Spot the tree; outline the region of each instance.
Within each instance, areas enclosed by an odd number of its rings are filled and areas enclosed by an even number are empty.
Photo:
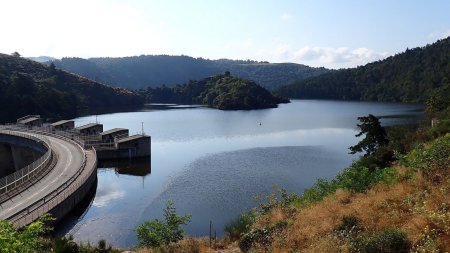
[[[52,61],[49,66],[49,73],[51,74],[55,74],[56,72],[56,67],[53,61]]]
[[[166,204],[164,211],[164,217],[165,221],[161,221],[157,219],[151,221],[147,221],[137,227],[136,231],[137,235],[138,243],[140,246],[144,246],[157,247],[181,240],[184,236],[184,230],[179,227],[182,225],[186,225],[189,223],[191,216],[190,214],[186,214],[183,216],[178,216],[176,212],[173,201],[169,200]]]
[[[381,125],[378,118],[370,114],[367,116],[357,118],[361,123],[357,125],[361,132],[354,136],[359,137],[365,134],[365,137],[356,145],[350,147],[350,154],[354,154],[358,152],[365,152],[364,156],[370,156],[376,152],[380,147],[385,146],[389,143],[385,129]]]

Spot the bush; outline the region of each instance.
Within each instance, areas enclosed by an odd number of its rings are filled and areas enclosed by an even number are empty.
[[[158,247],[162,245],[166,245],[172,242],[177,242],[184,238],[184,231],[179,227],[182,225],[186,225],[190,220],[191,215],[187,214],[183,216],[179,216],[176,214],[176,210],[174,206],[174,202],[169,200],[166,205],[164,211],[164,215],[165,221],[160,221],[156,219],[152,221],[147,221],[137,227],[136,232],[139,246],[143,246]]]
[[[411,248],[411,243],[408,239],[405,233],[399,230],[395,229],[388,229],[381,232],[373,234],[366,234],[360,235],[350,240],[350,252],[365,253],[376,253],[409,252]]]
[[[354,233],[358,232],[361,230],[360,225],[360,219],[353,215],[349,215],[347,216],[343,216],[341,223],[335,228],[335,231],[339,234],[344,236],[351,235]]]
[[[252,212],[246,212],[230,222],[226,225],[224,229],[226,236],[232,240],[232,241],[240,239],[242,235],[250,231],[251,227],[255,221],[255,214]]]
[[[334,193],[339,188],[354,192],[365,192],[376,184],[378,183],[393,184],[398,178],[398,174],[394,168],[389,168],[379,169],[372,171],[366,167],[361,166],[358,162],[356,162],[337,175],[333,180],[318,179],[314,185],[310,188],[305,190],[302,195],[295,200],[294,201],[300,205],[308,205],[322,200],[327,196]]]
[[[7,221],[0,221],[0,253],[21,252],[45,252],[46,246],[44,241],[42,237],[46,233],[51,230],[51,229],[44,224],[47,222],[53,220],[49,215],[44,215],[36,221],[32,223],[20,231],[15,228],[11,222]]]
[[[299,201],[299,197],[298,195],[294,193],[288,194],[286,190],[275,186],[273,192],[267,196],[257,196],[257,199],[260,201],[259,206],[260,210],[259,210],[262,214],[266,214],[275,208],[282,208],[284,209],[289,207],[294,203]]]
[[[421,145],[416,148],[406,156],[402,163],[407,166],[414,169],[419,169],[423,171],[426,177],[435,172],[443,172],[449,169],[450,161],[450,135],[448,134],[445,136],[434,140],[429,146]]]
[[[271,226],[266,227],[252,229],[251,231],[243,235],[239,243],[239,248],[244,252],[248,252],[254,247],[261,247],[267,250],[273,240],[274,233],[278,233],[286,228],[288,222],[281,221]]]
[[[71,240],[64,237],[60,238],[56,238],[53,243],[53,251],[59,253],[78,253],[80,252],[79,247],[76,243]]]

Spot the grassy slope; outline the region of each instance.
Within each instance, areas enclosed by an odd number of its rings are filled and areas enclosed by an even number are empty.
[[[358,236],[367,238],[383,231],[394,229],[405,232],[407,238],[411,243],[411,252],[450,252],[450,174],[450,133],[443,137],[414,149],[392,168],[395,173],[395,179],[378,183],[365,192],[359,193],[343,189],[339,189],[322,200],[311,204],[306,204],[296,201],[286,205],[281,200],[273,202],[268,211],[257,215],[255,222],[251,227],[253,231],[264,229],[268,230],[277,226],[281,228],[270,234],[267,240],[260,240],[252,245],[251,252],[352,252],[352,244]],[[137,253],[162,252],[241,252],[236,242],[226,238],[220,241],[215,249],[209,249],[208,240],[200,238],[187,238],[177,244],[162,249],[140,249]],[[343,223],[343,217],[355,217],[358,221],[357,225],[351,230],[339,230]]]

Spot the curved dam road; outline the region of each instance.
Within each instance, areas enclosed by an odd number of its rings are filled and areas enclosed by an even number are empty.
[[[56,138],[57,137],[46,136],[35,134],[29,134],[41,138],[47,138],[51,145],[51,149],[55,152],[57,159],[56,165],[43,178],[14,197],[0,204],[0,220],[9,218],[25,209],[36,201],[45,197],[62,185],[74,175],[80,168],[82,166],[85,154],[83,153],[90,151],[85,151],[75,144],[71,142]]]

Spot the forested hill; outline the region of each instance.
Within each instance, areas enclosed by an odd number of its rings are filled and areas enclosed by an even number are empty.
[[[230,72],[227,72],[223,75],[218,75],[202,79],[198,81],[190,81],[189,83],[172,87],[163,86],[154,88],[150,87],[140,90],[141,95],[145,97],[148,102],[159,103],[197,104],[207,105],[211,107],[223,110],[245,110],[277,107],[278,103],[286,103],[290,101],[273,95],[269,91],[258,85],[253,81],[236,77],[230,75]]]
[[[16,118],[29,114],[39,114],[44,117],[57,118],[68,117],[66,118],[74,117],[82,113],[98,109],[105,108],[111,109],[120,106],[139,106],[143,104],[143,99],[135,93],[122,88],[117,88],[95,82],[79,76],[74,75],[64,71],[56,69],[53,64],[49,66],[17,56],[12,56],[0,53],[0,123],[15,121]]]
[[[357,68],[341,70],[293,83],[287,86],[282,87],[276,90],[276,93],[293,98],[330,99],[358,100],[377,101],[406,102],[424,102],[434,90],[449,82],[450,78],[450,37],[426,46],[412,49],[408,49],[404,52],[388,58],[384,60],[371,63]]]
[[[198,80],[205,77],[219,74],[229,71],[239,77],[253,80],[267,89],[271,89],[300,80],[325,73],[330,71],[324,68],[314,68],[303,65],[290,63],[282,63],[278,64],[265,62],[229,60],[224,59],[220,60],[209,60],[201,58],[194,58],[186,56],[150,55],[144,56],[140,56],[117,58],[91,58],[87,59],[77,58],[65,58],[54,61],[56,67],[105,83],[121,87],[134,89],[143,88],[148,86],[155,87],[163,85],[172,87],[180,83],[185,83],[191,80]]]

